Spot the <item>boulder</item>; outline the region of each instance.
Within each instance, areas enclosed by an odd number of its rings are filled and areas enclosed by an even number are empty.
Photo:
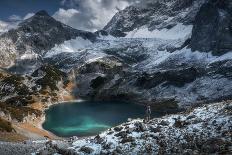
[[[86,146],[82,146],[84,147],[81,147],[79,151],[82,152],[89,154],[91,154],[94,150],[91,148]]]

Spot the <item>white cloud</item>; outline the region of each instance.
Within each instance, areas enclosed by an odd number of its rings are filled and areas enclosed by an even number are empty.
[[[56,19],[68,25],[78,29],[91,31],[95,31],[103,28],[110,20],[115,14],[118,10],[124,9],[126,7],[130,4],[127,0],[111,0],[113,1],[105,0],[62,0],[61,4],[70,9],[60,9],[52,16]]]
[[[0,20],[0,34],[1,34],[8,31],[8,30],[16,28],[18,24],[24,20],[25,20],[33,16],[35,14],[33,13],[29,13],[23,17],[16,15],[11,15],[8,19],[8,21],[6,21]]]
[[[65,23],[71,26],[75,27],[75,23],[76,25],[75,21],[72,20],[75,18],[76,15],[77,17],[79,12],[77,10],[73,9],[67,9],[67,10],[60,8],[53,16],[56,20],[61,21],[63,23]]]
[[[25,20],[35,15],[33,14],[35,13],[28,13],[28,14],[24,16],[23,20]]]
[[[0,20],[0,34],[1,34],[8,31],[8,30],[16,28],[19,23],[19,21],[15,21],[7,22]]]
[[[20,21],[23,19],[19,16],[17,15],[12,15],[8,18],[11,22]]]
[[[27,14],[23,17],[16,15],[12,15],[7,19],[11,22],[20,22],[29,18],[33,16],[35,14],[33,13],[29,13]]]
[[[6,32],[8,29],[8,25],[9,27],[8,23],[0,20],[0,34]]]

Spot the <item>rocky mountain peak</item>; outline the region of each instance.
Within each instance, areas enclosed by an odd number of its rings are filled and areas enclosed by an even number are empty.
[[[35,15],[19,24],[19,30],[26,32],[37,32],[42,30],[43,32],[51,29],[56,27],[60,29],[57,30],[59,30],[65,25],[57,21],[46,12],[46,11],[43,10],[38,12]],[[68,26],[67,27],[68,29]]]
[[[46,12],[48,11],[42,10],[39,11],[34,15],[39,16],[48,16],[50,15]]]
[[[21,58],[32,60],[30,59],[36,59],[44,55],[47,51],[51,49],[56,45],[62,44],[65,41],[73,39],[79,37],[90,40],[92,42],[96,40],[96,35],[90,32],[83,31],[75,29],[56,20],[47,13],[47,12],[43,10],[36,13],[35,15],[19,24],[17,28],[8,31],[0,36],[0,40],[9,42],[14,50],[11,50],[11,53],[7,52],[8,48],[2,49],[0,52],[0,57],[7,58],[8,60],[4,59],[3,58],[2,62],[9,62],[16,63],[13,61],[21,61]],[[0,67],[3,66],[7,66],[10,64],[3,63],[3,65],[0,62]],[[3,48],[6,45],[2,45]],[[12,61],[7,61],[10,59]],[[1,42],[0,45],[1,47]]]

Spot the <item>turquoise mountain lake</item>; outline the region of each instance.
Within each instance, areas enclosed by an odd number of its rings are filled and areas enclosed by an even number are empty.
[[[99,102],[86,101],[82,102],[77,102],[63,103],[50,107],[46,112],[46,119],[43,124],[43,128],[53,133],[58,136],[63,137],[78,136],[80,137],[85,136],[89,136],[98,134],[103,131],[107,130],[109,128],[120,124],[127,121],[128,118],[144,118],[145,114],[145,107],[137,104],[121,102]],[[152,115],[155,116],[155,114]]]

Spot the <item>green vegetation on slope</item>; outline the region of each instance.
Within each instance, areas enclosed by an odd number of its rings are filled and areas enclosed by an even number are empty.
[[[38,110],[33,109],[28,107],[20,107],[8,105],[4,104],[5,103],[0,103],[0,111],[2,111],[6,114],[10,114],[11,118],[14,119],[19,120],[17,121],[22,122],[25,116],[26,116],[30,115],[35,114],[36,117],[38,117],[42,115],[42,112]]]
[[[8,132],[12,132],[14,130],[10,122],[6,121],[1,118],[0,119],[0,131],[2,132],[6,132],[4,131]]]

